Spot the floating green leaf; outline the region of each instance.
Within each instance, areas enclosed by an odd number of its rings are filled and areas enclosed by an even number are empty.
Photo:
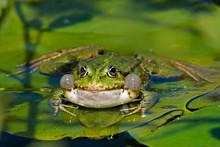
[[[220,132],[220,126],[219,122],[220,118],[220,103],[218,102],[214,104],[197,111],[181,117],[180,118],[165,126],[160,128],[149,136],[147,137],[142,136],[137,134],[131,135],[134,137],[140,142],[147,145],[152,146],[169,146],[173,144],[180,146],[191,146],[195,145],[204,146],[208,146],[212,145],[214,146],[218,146],[220,145],[219,141],[220,137],[219,130]],[[139,130],[144,129],[146,128],[140,126]]]

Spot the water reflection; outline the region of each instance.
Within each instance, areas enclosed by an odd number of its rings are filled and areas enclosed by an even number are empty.
[[[73,125],[79,122],[83,129],[82,130],[82,136],[94,139],[100,139],[104,138],[113,139],[115,134],[116,134],[120,133],[119,126],[120,126],[122,122],[128,122],[130,121],[129,117],[130,115],[129,114],[134,110],[130,111],[126,108],[133,108],[140,104],[137,102],[135,103],[126,104],[124,105],[111,108],[101,109],[94,109],[90,108],[80,107],[77,109],[72,108],[68,108],[68,110],[76,115],[76,117],[74,117],[66,113],[62,112],[62,116],[63,120],[66,124]],[[135,116],[136,120],[140,120],[141,114],[138,113],[137,115],[132,115],[132,119],[135,120],[134,118]]]

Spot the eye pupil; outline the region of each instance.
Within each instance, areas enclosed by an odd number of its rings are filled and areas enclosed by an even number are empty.
[[[110,77],[116,77],[116,68],[113,66],[109,66],[108,69],[107,75]]]
[[[80,77],[84,77],[88,74],[86,66],[84,66],[80,68]]]

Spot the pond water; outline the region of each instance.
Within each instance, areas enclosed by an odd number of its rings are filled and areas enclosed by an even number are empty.
[[[189,145],[192,141],[196,143],[204,140],[203,144],[211,142],[218,145],[220,135],[217,130],[220,128],[218,121],[220,117],[217,113],[218,109],[215,107],[219,105],[219,87],[220,81],[217,77],[214,83],[205,84],[193,82],[188,79],[181,81],[163,82],[153,81],[150,88],[160,93],[162,98],[156,108],[152,109],[149,113],[147,118],[142,119],[138,114],[119,121],[115,117],[117,124],[117,128],[113,128],[113,132],[119,132],[119,134],[112,136],[116,139],[86,139],[90,135],[98,134],[103,131],[99,128],[83,128],[77,120],[68,117],[64,114],[60,114],[56,117],[52,117],[52,110],[47,104],[47,99],[50,93],[39,91],[44,87],[48,87],[53,89],[59,87],[59,82],[60,76],[53,76],[43,75],[38,72],[31,74],[22,74],[17,76],[9,77],[4,75],[17,71],[15,66],[24,62],[32,60],[43,55],[59,49],[75,47],[85,45],[98,44],[104,46],[107,52],[115,52],[122,55],[131,56],[138,50],[145,51],[156,55],[184,61],[206,67],[210,67],[219,70],[220,64],[220,44],[219,40],[220,36],[220,10],[217,4],[204,1],[191,0],[176,2],[167,0],[147,1],[142,0],[116,1],[118,0],[107,1],[93,0],[95,1],[77,0],[73,1],[67,0],[32,0],[28,1],[10,0],[0,0],[0,52],[1,56],[0,75],[0,129],[2,133],[0,137],[0,146],[34,146],[38,145],[57,146],[130,146],[151,146],[169,145],[174,143],[172,138],[174,134],[170,133],[171,139],[161,139],[160,143],[156,142],[158,136],[164,137],[163,131],[148,138],[149,135],[159,127],[169,121],[185,113],[186,103],[198,98],[202,101],[189,106],[197,108],[207,106],[207,111],[198,111],[198,115],[188,115],[199,120],[204,120],[208,115],[212,114],[212,118],[209,118],[201,124],[209,124],[209,127],[196,128],[192,126],[191,121],[187,118],[182,120],[189,123],[187,127],[193,127],[194,131],[199,130],[204,130],[204,137],[209,139],[194,140],[187,140],[183,146]],[[95,115],[103,115],[105,121],[113,115],[119,115],[109,112],[94,112]],[[188,135],[193,138],[195,134],[191,132],[192,136],[186,131],[180,135]],[[174,131],[178,132],[186,126],[182,126]],[[76,113],[82,113],[85,117],[84,110]],[[83,135],[83,130],[88,133]],[[176,144],[181,141],[177,139]],[[80,117],[80,122],[84,119]],[[48,132],[44,130],[50,128]],[[74,139],[70,139],[71,134]],[[68,123],[71,119],[72,123]]]

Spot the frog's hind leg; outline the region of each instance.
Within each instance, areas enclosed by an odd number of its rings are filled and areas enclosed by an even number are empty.
[[[137,105],[137,106],[129,108],[122,108],[120,111],[124,112],[126,114],[122,115],[122,117],[126,117],[134,114],[141,110],[141,106],[139,105]]]
[[[146,91],[142,91],[143,95],[143,98],[140,103],[141,111],[141,117],[145,117],[146,115],[146,111],[153,107],[158,101],[159,98],[157,93],[155,92]]]
[[[26,73],[30,74],[38,70],[38,65],[33,65],[29,66],[28,64],[23,64],[15,66],[21,69],[13,73],[5,75],[8,76],[13,76],[23,73],[28,72]]]
[[[213,69],[209,69],[194,65],[195,64],[192,64],[180,61],[173,60],[169,60],[171,64],[172,64],[184,73],[193,79],[197,81],[201,80],[201,79],[206,81],[209,82],[214,82],[210,79],[214,73],[217,72],[217,71]]]
[[[131,111],[128,113],[126,113],[122,116],[125,117],[126,117],[134,114],[138,112],[139,111],[141,111],[141,117],[145,117],[146,115],[146,111],[153,107],[157,102],[158,100],[158,94],[156,92],[142,91],[143,95],[142,96],[142,101],[141,99],[140,104],[134,107],[126,108],[122,108],[121,111],[125,112],[127,111]]]
[[[62,68],[63,70],[63,65],[67,64],[76,65],[80,60],[87,59],[92,57],[97,56],[104,53],[104,49],[102,46],[96,45],[90,45],[88,46],[84,46],[73,48],[68,49],[64,49],[47,54],[40,57],[31,61],[18,65],[17,67],[21,69],[19,71],[6,75],[8,76],[12,76],[17,75],[22,73],[26,73],[29,74],[34,72],[39,69],[40,71],[41,72],[45,74],[63,74]]]

